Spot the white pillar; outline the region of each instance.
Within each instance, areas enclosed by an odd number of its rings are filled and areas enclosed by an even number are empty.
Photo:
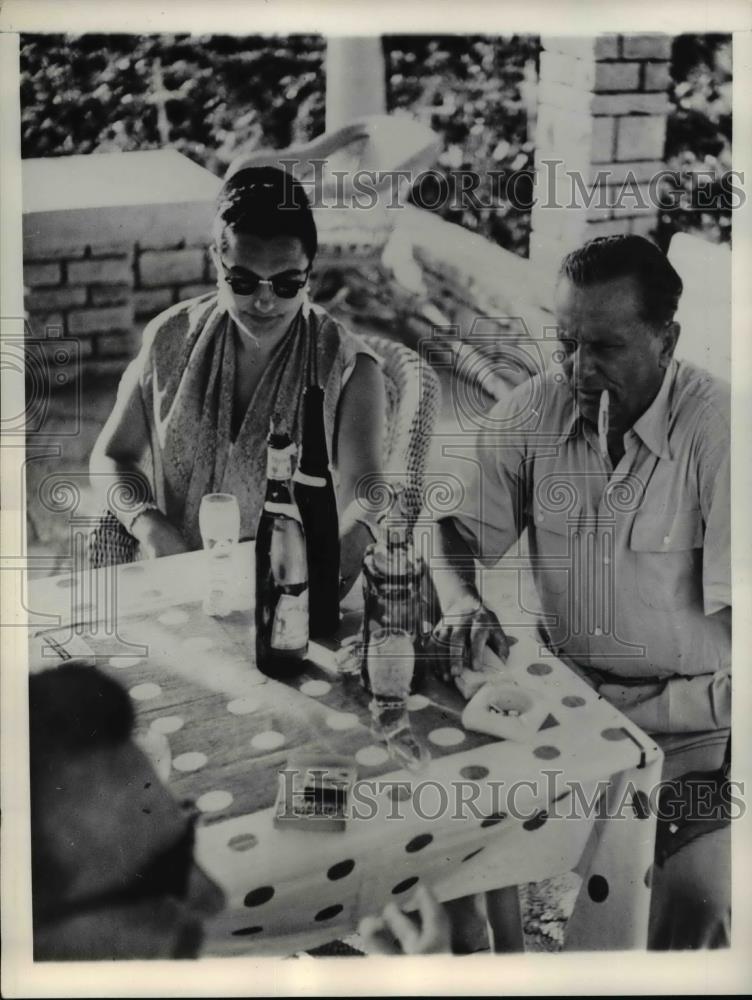
[[[327,41],[326,68],[326,130],[332,131],[363,115],[382,114],[386,112],[386,95],[385,68],[381,36],[366,37],[330,37]]]

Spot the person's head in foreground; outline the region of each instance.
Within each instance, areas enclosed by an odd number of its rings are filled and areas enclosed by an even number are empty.
[[[612,430],[624,434],[645,411],[656,396],[671,360],[680,328],[673,319],[682,290],[681,279],[661,250],[644,237],[627,235],[594,239],[566,256],[560,269],[555,302],[558,333],[564,356],[563,367],[580,411],[585,418],[593,422],[597,421],[601,392],[609,392],[609,424]]]
[[[289,174],[275,167],[249,167],[238,171],[225,181],[218,197],[213,230],[212,257],[216,268],[220,300],[242,331],[260,340],[273,338],[287,329],[302,305],[304,292],[317,249],[317,233],[313,215],[304,188]]]
[[[34,960],[82,960],[128,958],[183,958],[196,956],[201,944],[203,919],[223,908],[223,893],[194,863],[194,818],[181,809],[161,783],[147,758],[132,741],[133,709],[126,691],[92,667],[69,665],[30,676],[30,718],[31,806]]]
[[[224,894],[194,862],[194,814],[185,813],[163,786],[147,758],[132,741],[133,711],[128,693],[96,669],[72,664],[32,675],[29,681],[31,788],[32,887],[35,960],[175,959],[197,957],[203,941],[203,921],[224,907]],[[448,919],[428,890],[423,889],[415,896],[416,918],[410,918],[390,904],[380,916],[364,919],[361,929],[365,946],[372,952],[424,953],[450,950]]]

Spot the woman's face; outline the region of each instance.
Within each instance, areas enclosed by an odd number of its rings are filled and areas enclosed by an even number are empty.
[[[239,319],[260,339],[270,339],[285,332],[301,306],[309,262],[301,241],[296,237],[279,236],[266,240],[251,235],[235,233],[229,226],[225,229],[222,250],[216,249],[218,280],[233,303]],[[250,294],[245,291],[253,283],[253,278],[274,279],[278,290],[295,292],[291,297],[280,296],[271,284],[261,282]]]

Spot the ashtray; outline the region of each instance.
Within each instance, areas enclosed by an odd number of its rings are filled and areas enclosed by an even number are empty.
[[[477,691],[467,704],[462,715],[462,722],[465,729],[519,742],[527,742],[537,733],[550,711],[549,702],[538,693],[525,688],[512,681],[495,681],[487,683]]]

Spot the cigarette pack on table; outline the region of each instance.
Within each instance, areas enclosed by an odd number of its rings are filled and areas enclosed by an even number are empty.
[[[350,793],[357,776],[357,768],[349,759],[326,756],[302,755],[288,760],[285,766],[278,774],[278,789],[275,805],[274,824],[279,828],[304,829],[320,832],[344,830],[349,813]]]

